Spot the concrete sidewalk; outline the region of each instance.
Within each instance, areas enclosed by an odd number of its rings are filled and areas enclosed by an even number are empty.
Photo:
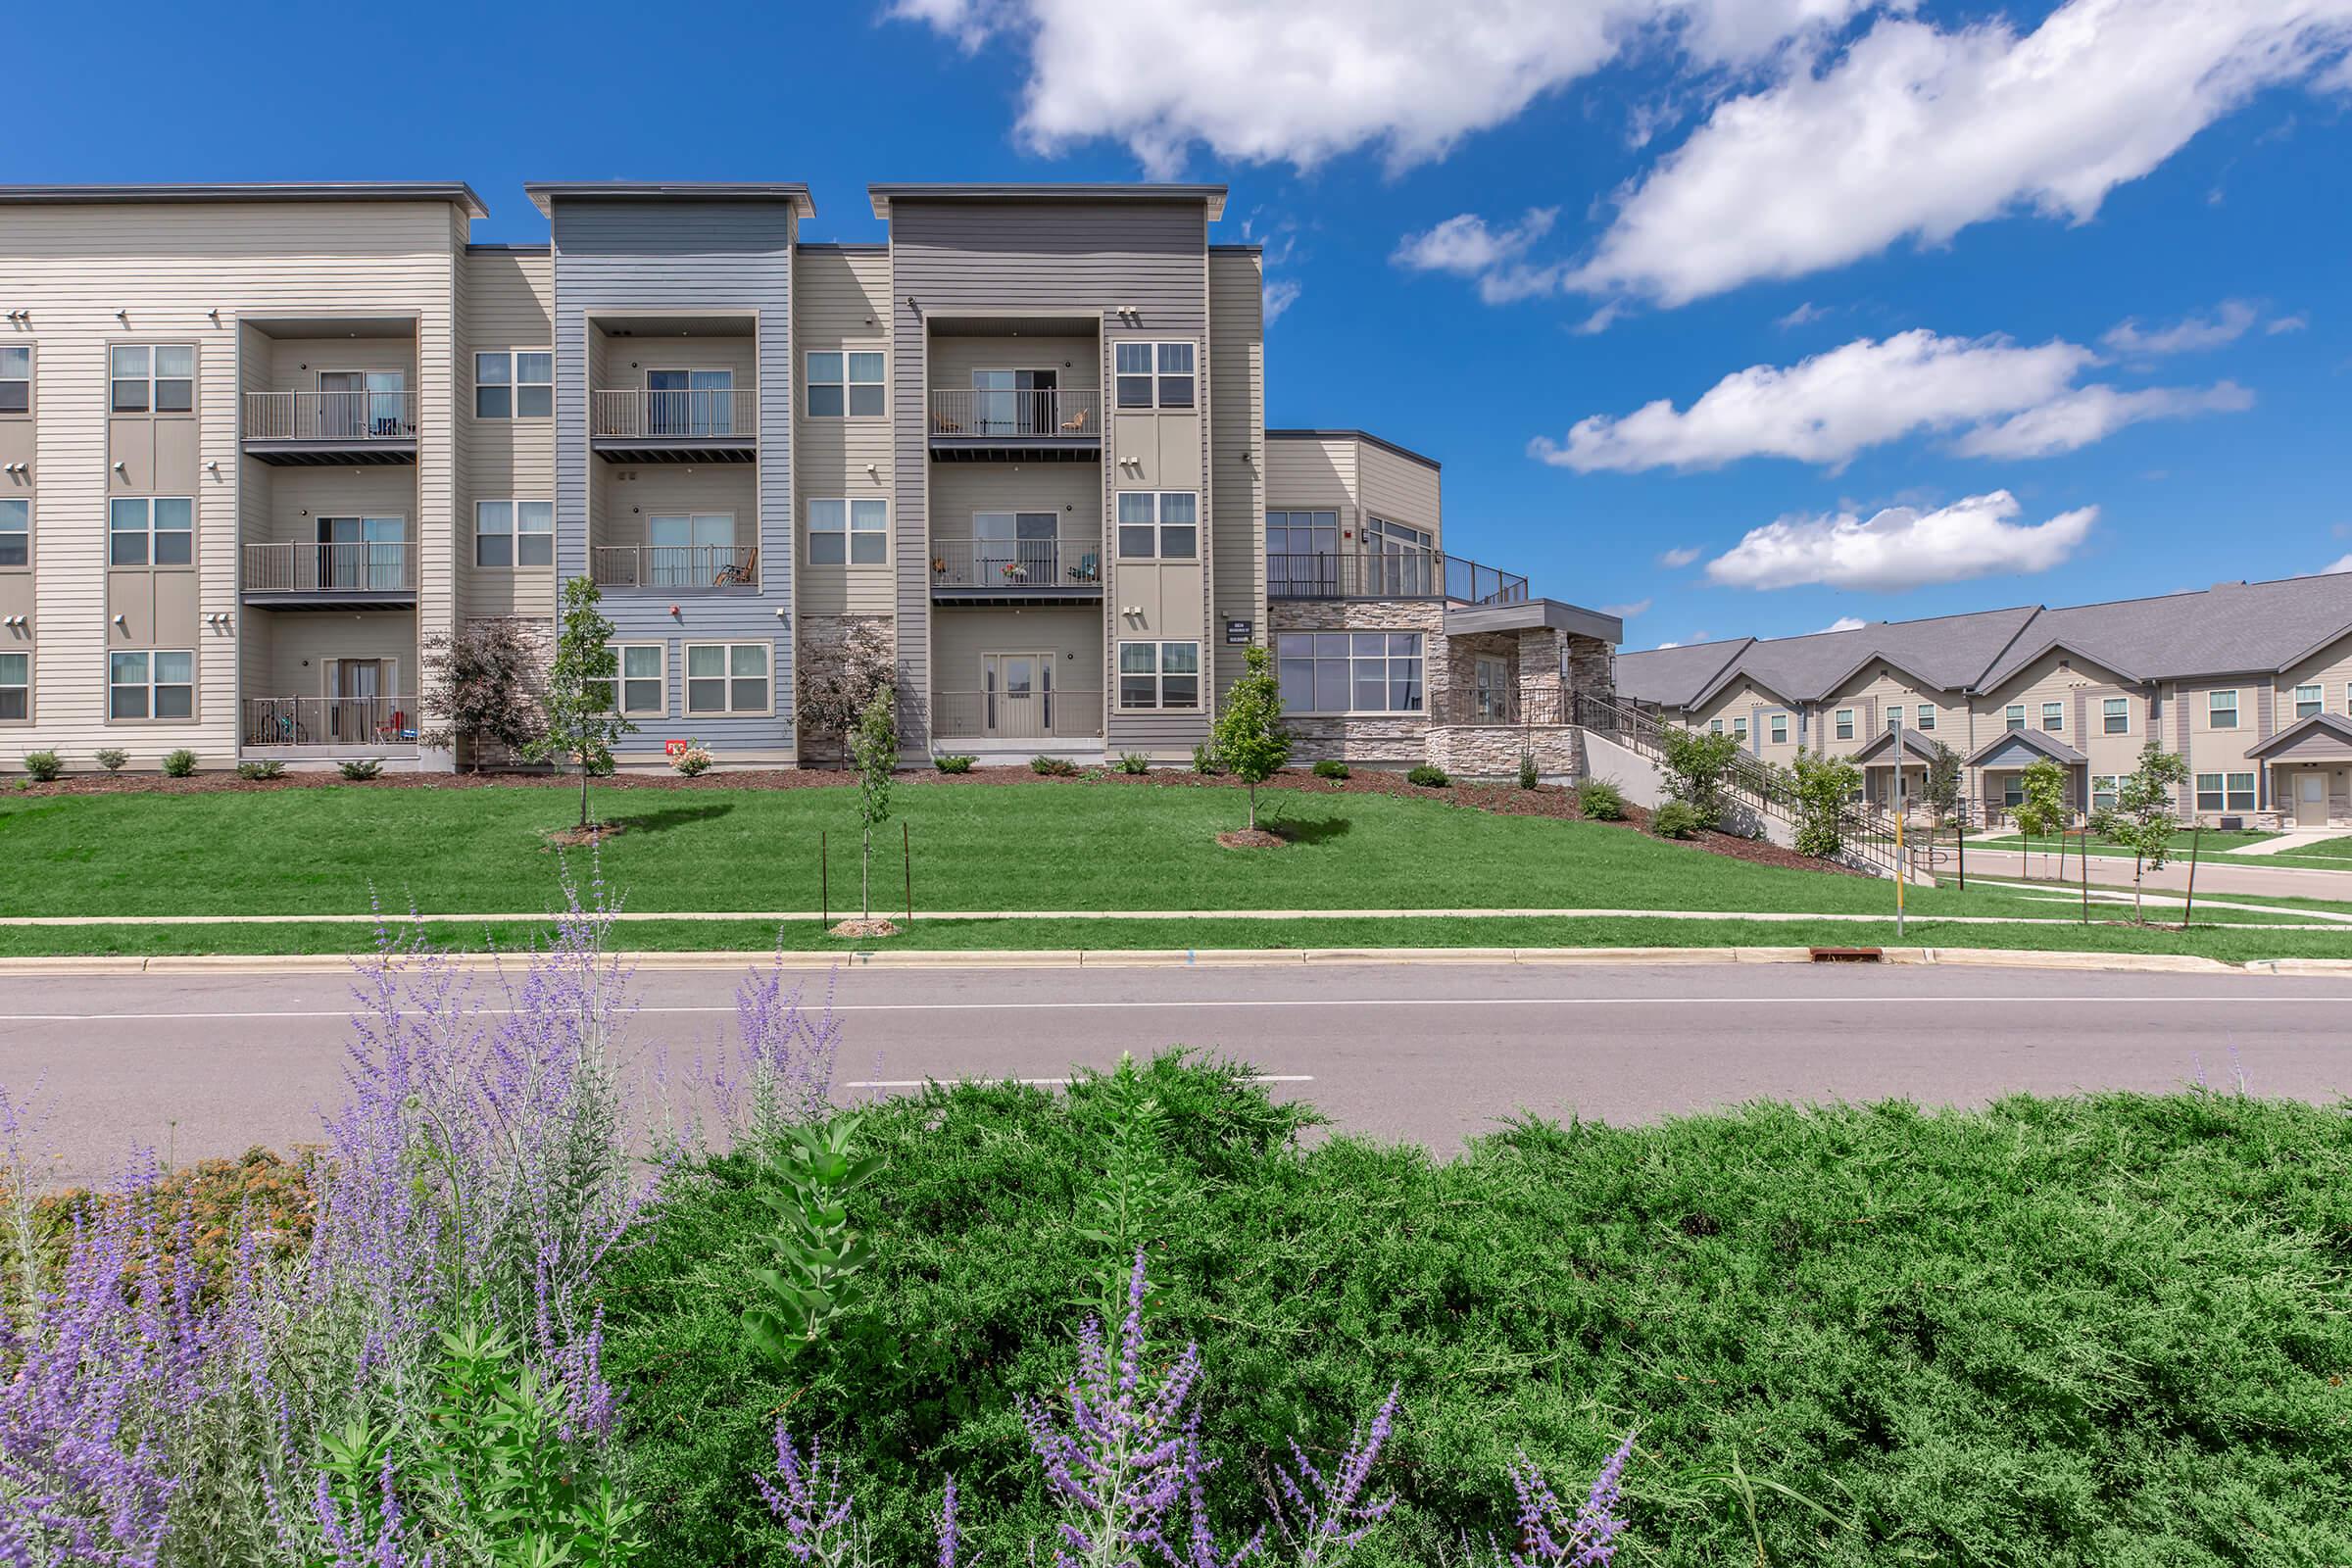
[[[2255,844],[2222,852],[2234,858],[2254,858],[2285,854],[2312,845],[2352,836],[2341,828],[2299,828],[2281,832],[2278,837]],[[2352,872],[2352,860],[2347,860],[2346,870]]]

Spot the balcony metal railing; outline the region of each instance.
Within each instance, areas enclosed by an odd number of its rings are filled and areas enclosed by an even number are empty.
[[[651,390],[635,389],[594,391],[591,395],[591,436],[649,438],[743,438],[753,436],[756,419],[756,393],[748,389]]]
[[[338,391],[330,392],[249,392],[244,395],[244,435],[247,440],[290,440],[362,444],[376,441],[414,441],[416,437],[416,394],[412,391]]]
[[[1440,724],[1459,726],[1557,726],[1571,723],[1570,707],[1565,690],[1556,684],[1449,691],[1433,708],[1432,720]]]
[[[244,745],[252,747],[319,747],[352,748],[415,746],[417,740],[415,699],[395,697],[355,698],[259,697],[244,700]]]
[[[725,546],[621,546],[591,549],[591,575],[600,588],[661,589],[754,587],[758,586],[758,548]]]
[[[1528,578],[1431,549],[1373,552],[1274,553],[1266,558],[1269,599],[1432,598],[1478,606],[1524,602],[1530,597]]]
[[[1093,542],[1048,540],[936,541],[931,546],[931,580],[934,587],[1017,592],[1048,589],[1100,591],[1102,586],[1101,546]]]
[[[414,541],[257,543],[242,547],[242,589],[249,594],[312,594],[344,591],[374,593],[415,593],[417,583],[417,547]]]
[[[1019,695],[1004,692],[942,692],[931,695],[932,738],[936,741],[990,740],[1063,740],[1098,739],[1104,733],[1102,690],[1057,689]]]
[[[1101,437],[1101,394],[1094,390],[997,390],[960,388],[933,390],[929,395],[930,431],[941,436],[1072,439]]]

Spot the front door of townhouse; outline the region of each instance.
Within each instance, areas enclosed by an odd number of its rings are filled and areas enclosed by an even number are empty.
[[[1012,739],[1047,738],[1053,734],[1053,655],[1032,653],[995,653],[983,655],[983,730],[987,737]]]
[[[2328,774],[2323,770],[2307,769],[2296,774],[2295,820],[2298,826],[2325,827],[2328,821]]]

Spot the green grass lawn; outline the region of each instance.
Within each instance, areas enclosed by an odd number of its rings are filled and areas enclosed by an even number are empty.
[[[2352,871],[2352,837],[2321,841],[2273,855],[2242,857],[2227,852],[2275,839],[2277,834],[2209,831],[2203,835],[2201,845],[2192,845],[2191,833],[2175,833],[2171,842],[2175,861],[2184,863],[2195,847],[2205,863],[2250,866]],[[2013,834],[1991,839],[1970,838],[1969,848],[2013,851],[2031,849],[2037,860],[2045,855],[2054,859],[2059,852],[2056,839],[2035,839],[2030,844]],[[2132,858],[2132,851],[2092,839],[2089,844],[2090,857]],[[2070,838],[2064,851],[2071,858],[2082,841]],[[1946,844],[1942,864],[1949,865],[1951,851]]]
[[[2199,837],[2187,831],[2176,832],[2171,839],[2173,853],[2184,859],[2194,847],[2203,855],[2216,855],[2278,838],[2276,833],[2208,830]],[[2052,836],[2027,840],[2014,833],[1991,837],[1969,836],[1968,845],[1972,849],[2018,850],[2027,849],[2055,855],[2060,841]],[[2087,842],[2091,855],[2120,855],[2129,858],[2132,852],[2094,838]],[[2070,837],[2063,842],[2070,857],[2085,842],[2082,839]]]
[[[1347,1137],[1300,1149],[1293,1113],[1206,1070],[1153,1066],[1170,1194],[1143,1230],[1152,1258],[1154,1364],[1194,1341],[1204,1360],[1203,1443],[1222,1459],[1210,1502],[1236,1524],[1262,1517],[1260,1460],[1296,1440],[1326,1461],[1395,1384],[1403,1409],[1374,1490],[1396,1490],[1398,1508],[1356,1560],[1369,1568],[1461,1562],[1461,1538],[1511,1540],[1504,1461],[1524,1448],[1573,1500],[1624,1432],[1638,1431],[1621,1564],[2311,1565],[2352,1561],[2352,1317],[2342,1309],[2352,1248],[2352,1113],[2220,1094],[2005,1102],[1984,1111],[1929,1113],[1906,1104],[1804,1110],[1772,1103],[1637,1129],[1534,1125],[1479,1142],[1458,1160]],[[870,1315],[787,1369],[745,1353],[738,1314],[773,1223],[736,1160],[675,1178],[605,1297],[633,1491],[651,1503],[655,1562],[778,1565],[791,1559],[752,1487],[779,1414],[843,1461],[885,1562],[930,1561],[926,1522],[948,1472],[960,1484],[968,1561],[1016,1565],[1047,1518],[1013,1399],[1054,1396],[1071,1373],[1080,1298],[1106,1258],[1085,1232],[1113,1138],[1108,1093],[1084,1081],[1067,1094],[969,1085],[875,1108],[860,1145],[887,1162],[851,1213],[875,1246]]]

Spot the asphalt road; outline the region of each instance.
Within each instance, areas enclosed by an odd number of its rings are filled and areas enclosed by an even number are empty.
[[[2218,1085],[2241,1069],[2253,1093],[2331,1101],[2352,1088],[2345,1025],[2352,980],[1846,965],[1429,965],[848,971],[839,980],[845,1038],[839,1080],[890,1090],[936,1075],[1059,1079],[1070,1067],[1178,1044],[1245,1057],[1274,1081],[1274,1093],[1310,1099],[1342,1127],[1448,1149],[1513,1111],[1625,1121],[1763,1098],[1976,1103],[2007,1092],[2180,1088],[2202,1069]],[[0,976],[0,1084],[19,1097],[40,1079],[55,1108],[38,1146],[49,1183],[106,1180],[131,1146],[151,1144],[179,1161],[316,1139],[319,1108],[339,1100],[350,992],[338,975]],[[732,1024],[731,972],[647,971],[632,1038],[686,1058]]]

